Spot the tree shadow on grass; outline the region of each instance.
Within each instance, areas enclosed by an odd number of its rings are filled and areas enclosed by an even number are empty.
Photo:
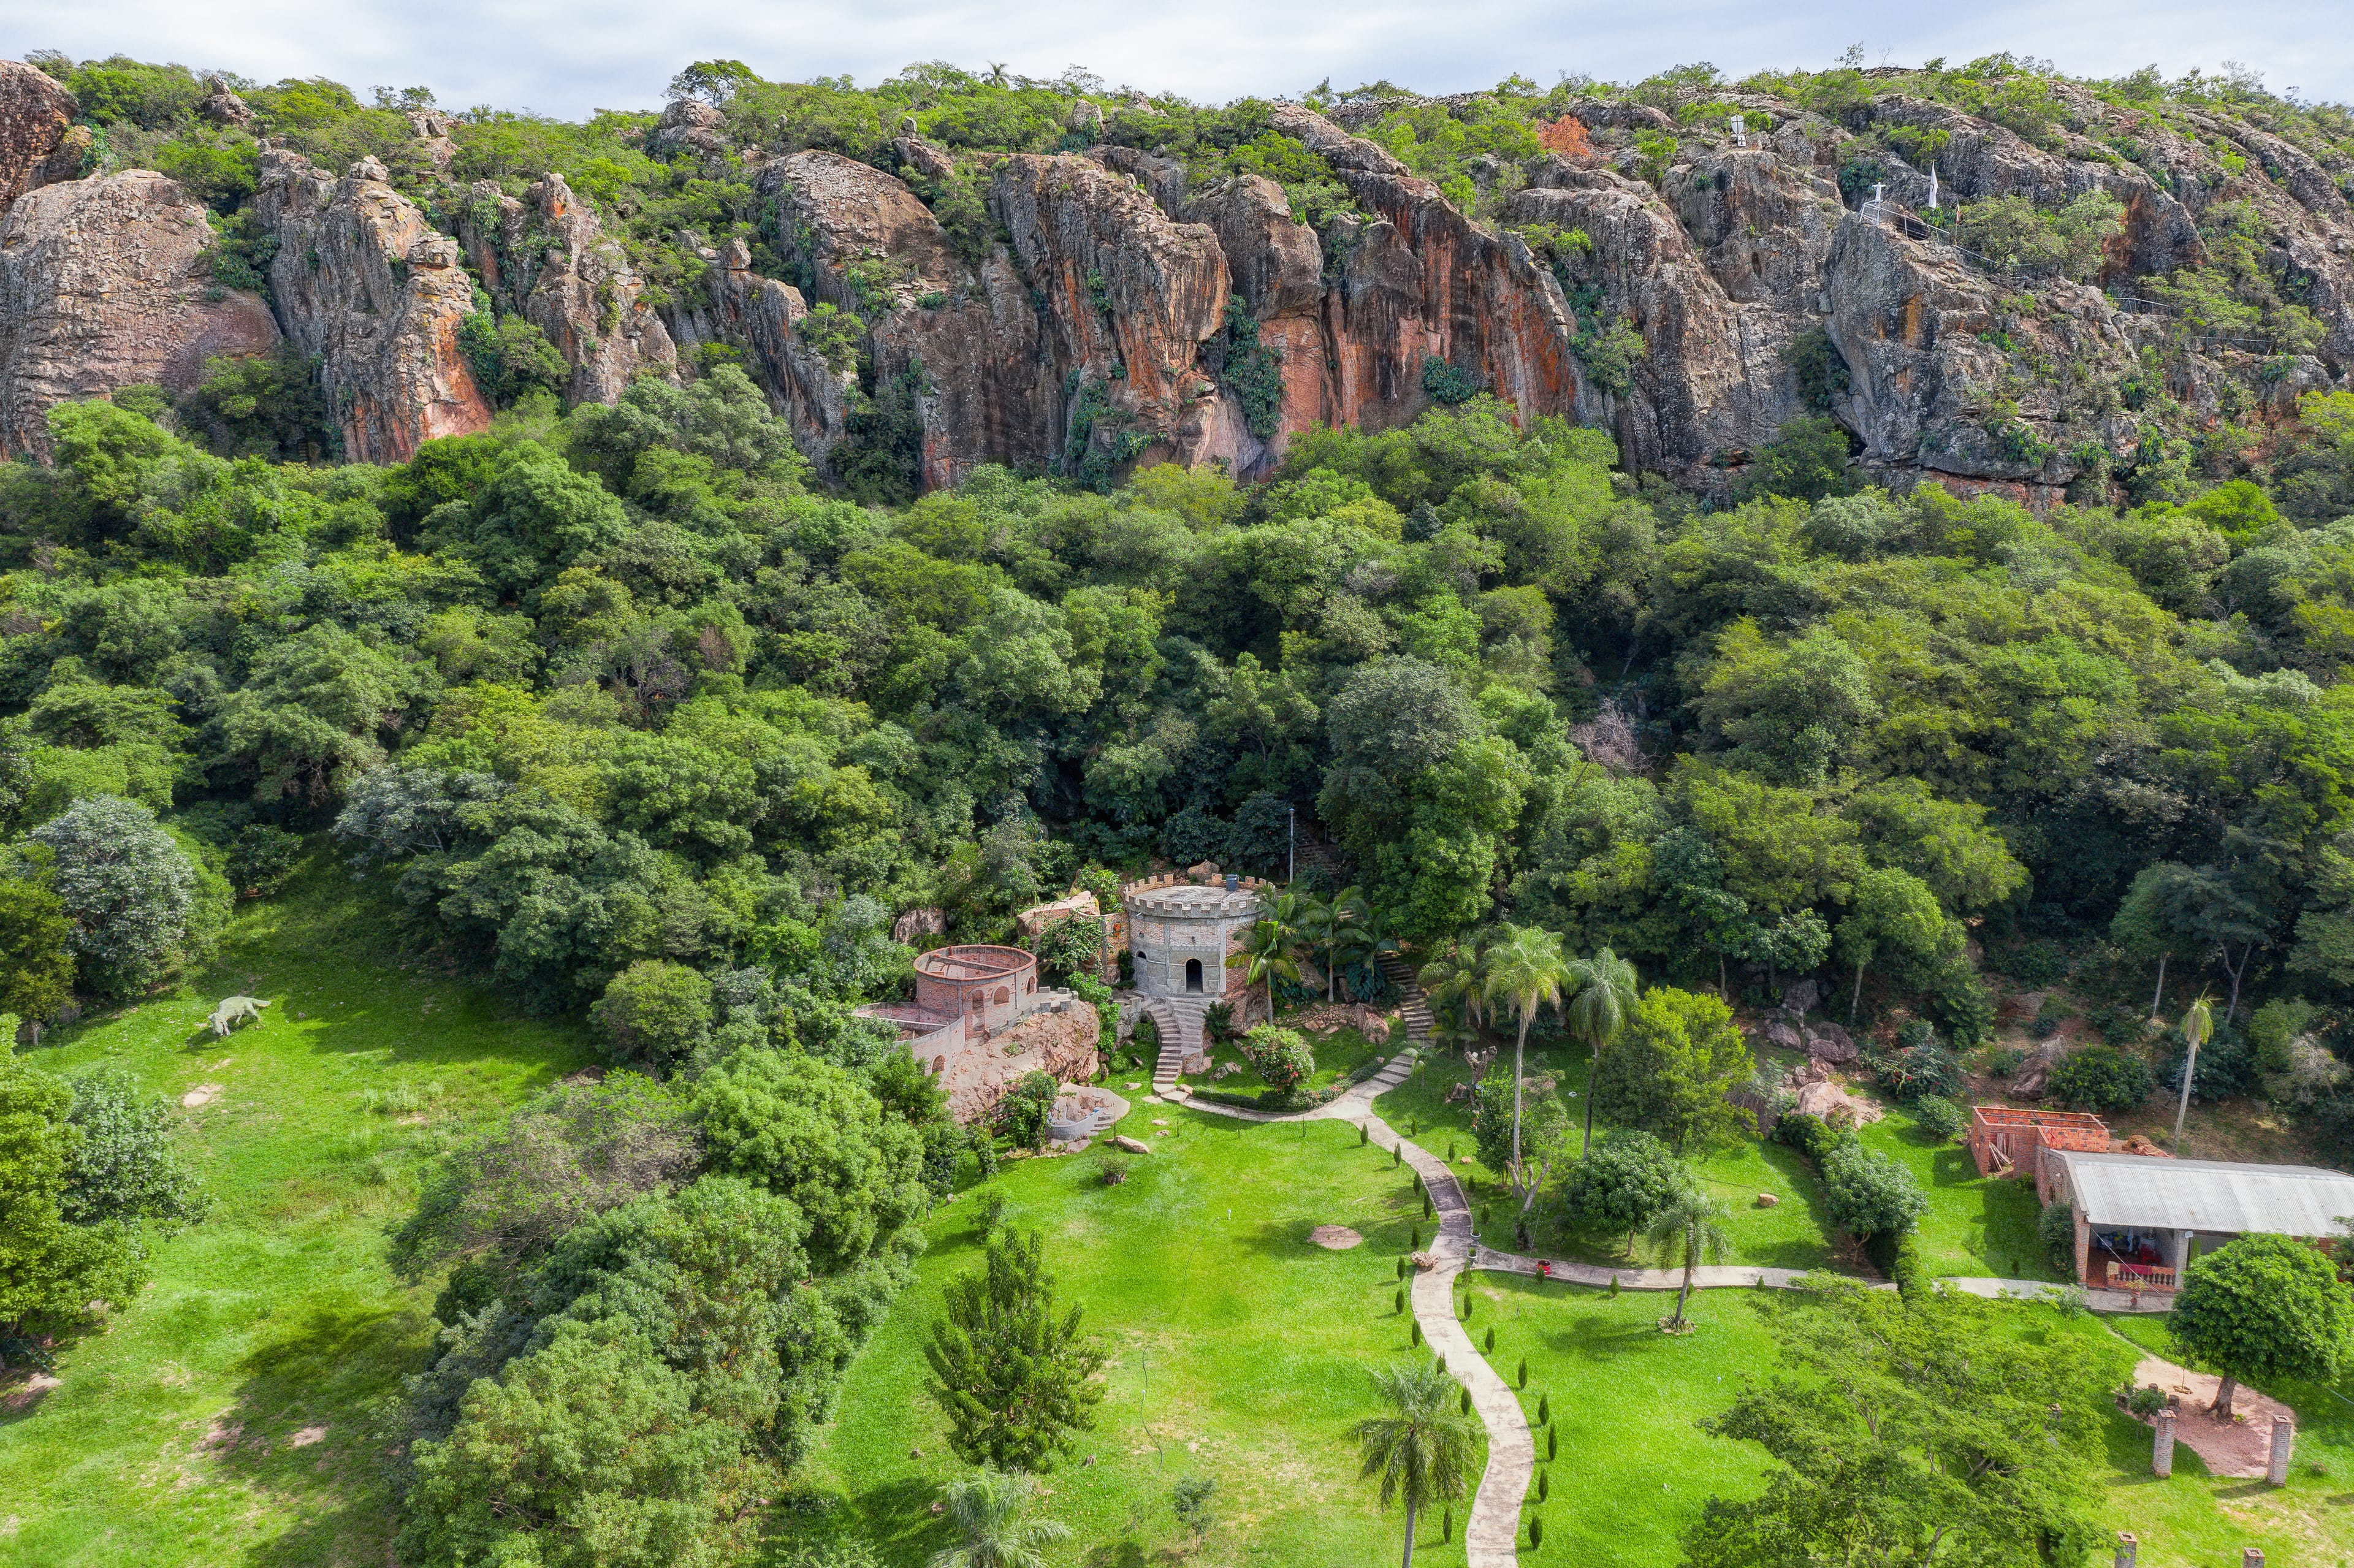
[[[219,1419],[210,1440],[225,1470],[278,1499],[298,1523],[254,1550],[249,1561],[271,1567],[387,1559],[396,1522],[375,1407],[398,1393],[401,1376],[421,1365],[432,1328],[427,1316],[414,1308],[358,1299],[315,1298],[298,1304],[238,1366],[243,1376],[232,1409]]]

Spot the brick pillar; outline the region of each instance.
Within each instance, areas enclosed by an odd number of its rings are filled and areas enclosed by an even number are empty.
[[[2175,1438],[2176,1414],[2171,1408],[2160,1412],[2157,1414],[2152,1463],[2153,1474],[2160,1478],[2169,1477],[2171,1473]]]
[[[2090,1258],[2090,1223],[2080,1205],[2074,1214],[2074,1261],[2076,1281],[2081,1284],[2090,1284],[2088,1272]]]
[[[2295,1437],[2294,1423],[2289,1416],[2276,1414],[2273,1419],[2267,1478],[2270,1485],[2280,1488],[2287,1483]]]
[[[2130,1532],[2120,1532],[2117,1537],[2115,1558],[2115,1568],[2137,1568],[2138,1541],[2137,1536]]]
[[[2264,1568],[2266,1558],[2263,1550],[2256,1547],[2248,1547],[2243,1549],[2242,1568]]]

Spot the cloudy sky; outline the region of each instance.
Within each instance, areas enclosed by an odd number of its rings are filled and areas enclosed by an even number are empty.
[[[2065,7],[2018,0],[1911,6],[1844,0],[1799,6],[1760,0],[1654,0],[1649,5],[1469,0],[1207,0],[1183,5],[1056,1],[1007,5],[970,0],[869,0],[855,5],[787,0],[0,0],[0,55],[54,48],[79,58],[118,53],[236,70],[261,79],[324,74],[357,87],[429,85],[450,108],[488,103],[563,115],[658,104],[671,71],[694,58],[737,58],[775,80],[848,73],[864,84],[922,58],[1052,77],[1078,63],[1111,80],[1214,101],[1299,90],[1328,76],[1341,87],[1384,78],[1431,93],[1486,86],[1516,70],[1548,85],[1564,71],[1629,80],[1668,65],[1702,58],[1736,75],[1763,67],[1820,67],[1859,41],[1870,61],[1909,64],[1939,55],[1960,60],[2004,49],[2052,59],[2073,75],[2110,75],[2154,62],[2171,74],[2235,59],[2263,73],[2268,86],[2310,98],[2354,101],[2354,29],[2347,26],[2348,0],[2080,0]]]

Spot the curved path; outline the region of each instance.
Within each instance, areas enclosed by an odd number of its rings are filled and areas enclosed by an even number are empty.
[[[1243,1121],[1345,1120],[1363,1128],[1373,1146],[1396,1150],[1420,1177],[1439,1224],[1429,1250],[1436,1265],[1416,1274],[1410,1298],[1415,1318],[1447,1372],[1468,1389],[1489,1437],[1489,1458],[1464,1531],[1468,1568],[1515,1568],[1522,1507],[1534,1473],[1534,1440],[1516,1393],[1479,1351],[1456,1317],[1452,1286],[1467,1269],[1538,1276],[1541,1259],[1483,1247],[1474,1235],[1470,1206],[1456,1173],[1447,1162],[1394,1131],[1372,1108],[1373,1101],[1409,1075],[1428,1034],[1419,992],[1401,963],[1391,972],[1407,999],[1408,1045],[1378,1074],[1321,1106],[1294,1112],[1269,1112],[1203,1099],[1172,1079],[1154,1098]],[[1681,1270],[1618,1268],[1565,1261],[1549,1261],[1547,1277],[1586,1286],[1670,1291],[1682,1286]],[[1754,1266],[1706,1266],[1694,1270],[1694,1288],[1787,1287],[1808,1271]],[[2067,1287],[2037,1281],[1957,1277],[1939,1282],[1981,1298],[2056,1296]],[[2165,1311],[2165,1298],[2093,1289],[2087,1305],[2104,1312]]]

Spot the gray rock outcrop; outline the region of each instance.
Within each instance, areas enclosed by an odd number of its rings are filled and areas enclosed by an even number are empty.
[[[74,97],[63,85],[33,66],[15,61],[0,60],[0,210],[41,181],[79,108]]]
[[[269,308],[256,296],[213,287],[207,256],[217,240],[203,207],[165,176],[147,170],[43,186],[17,199],[0,218],[0,455],[48,451],[47,412],[59,401],[110,394],[122,386],[156,382],[177,393],[195,386],[209,355],[267,353],[279,338]]]

